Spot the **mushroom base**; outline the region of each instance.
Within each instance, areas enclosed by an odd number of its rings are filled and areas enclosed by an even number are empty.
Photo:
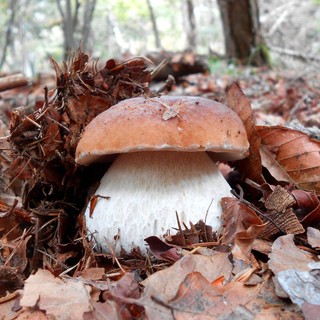
[[[226,196],[231,196],[230,187],[219,171],[215,164],[205,152],[189,152],[159,151],[157,152],[142,152],[123,154],[119,155],[101,180],[100,187],[96,190],[96,195],[111,198],[107,199],[99,197],[91,217],[89,205],[86,211],[86,222],[88,230],[94,233],[97,241],[105,251],[110,251],[111,246],[114,250],[115,238],[119,229],[120,238],[117,242],[116,252],[120,251],[120,245],[128,252],[135,246],[139,246],[142,252],[146,252],[144,238],[155,235],[161,238],[164,234],[172,233],[173,228],[177,228],[176,211],[181,223],[188,225],[190,221],[195,224],[200,220],[213,227],[214,232],[218,230],[221,224],[220,218],[221,214],[220,199]]]

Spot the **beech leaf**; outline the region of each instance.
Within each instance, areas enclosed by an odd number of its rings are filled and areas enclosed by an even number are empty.
[[[55,278],[49,271],[45,270],[39,269],[36,274],[32,275],[25,281],[25,285],[23,293],[23,296],[20,301],[20,305],[24,307],[29,307],[33,308],[38,307],[42,310],[45,310],[47,315],[53,316],[57,319],[82,319],[84,313],[91,310],[91,307],[89,301],[90,297],[89,292],[89,288],[80,281],[68,280],[63,280],[59,278]]]
[[[304,271],[309,271],[308,263],[313,262],[312,258],[310,254],[300,249],[295,245],[293,240],[294,236],[292,235],[286,235],[280,237],[275,240],[272,246],[272,251],[269,257],[269,267],[276,276],[280,271],[290,269],[294,269]]]
[[[238,162],[239,171],[243,174],[248,178],[260,184],[262,184],[264,181],[262,177],[262,170],[261,159],[259,151],[261,140],[260,142],[260,137],[256,130],[256,128],[252,109],[250,103],[248,99],[239,87],[234,83],[230,87],[227,94],[227,106],[231,109],[236,112],[242,121],[245,127],[250,145],[249,150],[249,156],[246,158]]]
[[[153,295],[160,299],[169,301],[169,300],[173,299],[177,292],[177,290],[180,284],[187,275],[192,272],[200,272],[209,282],[213,281],[222,275],[226,279],[230,278],[232,270],[232,266],[228,257],[228,253],[217,253],[211,256],[194,255],[190,254],[185,256],[176,262],[169,268],[159,271],[153,274],[146,279],[142,283]]]
[[[262,126],[257,126],[257,130],[261,138],[262,147],[261,148],[262,162],[263,164],[277,180],[284,180],[290,182],[292,182],[300,188],[305,190],[314,191],[319,195],[320,193],[320,142],[311,138],[306,134],[297,130],[295,130],[280,126],[274,126],[270,127]]]

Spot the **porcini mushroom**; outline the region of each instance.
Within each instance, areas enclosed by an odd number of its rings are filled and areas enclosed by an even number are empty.
[[[95,237],[103,249],[108,249],[108,245],[114,243],[114,238],[120,229],[120,243],[126,251],[137,245],[145,253],[144,238],[154,235],[160,237],[173,227],[177,227],[176,211],[181,222],[187,223],[202,220],[216,231],[221,225],[220,218],[221,214],[220,199],[225,196],[231,196],[230,187],[221,174],[208,153],[214,154],[217,160],[235,160],[244,158],[247,154],[249,145],[244,125],[236,113],[222,104],[201,97],[185,97],[164,96],[155,98],[133,98],[121,102],[97,116],[85,129],[76,149],[76,162],[81,165],[88,165],[97,161],[104,161],[109,154],[119,154],[102,179],[95,194],[100,197],[92,213],[88,205],[85,215],[88,231],[95,232]]]

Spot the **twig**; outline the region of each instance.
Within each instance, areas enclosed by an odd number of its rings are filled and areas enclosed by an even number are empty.
[[[213,202],[214,198],[213,197],[206,211],[205,218],[204,223],[205,221],[205,225],[206,225],[207,217],[211,206]],[[204,226],[204,231],[205,239],[208,240],[207,232],[207,228],[205,227]],[[211,237],[212,239],[212,234]]]
[[[7,191],[10,186],[16,181],[26,168],[29,164],[31,162],[31,158],[28,159],[28,160],[21,170],[14,178],[5,188],[4,191]]]
[[[204,247],[215,246],[219,245],[219,242],[215,241],[210,241],[212,242],[203,242],[199,243],[191,244],[192,247]]]
[[[186,241],[185,236],[184,234],[181,226],[179,217],[177,211],[176,212],[176,217],[179,230],[180,234],[181,234],[182,244],[184,246],[186,246]]]
[[[42,128],[41,125],[36,122],[27,116],[24,117],[31,123],[40,129]]]
[[[11,300],[14,299],[20,295],[19,291],[15,291],[12,293],[10,293],[5,296],[0,298],[0,304],[2,304],[3,303]]]
[[[311,61],[320,62],[320,58],[317,57],[304,54],[298,51],[292,50],[290,49],[277,47],[273,46],[269,46],[269,49],[272,51],[277,52],[281,54],[287,55],[302,61],[306,62]]]
[[[124,274],[126,274],[126,271],[125,270],[120,263],[116,255],[114,248],[111,247],[107,241],[107,244],[112,254],[113,261],[116,262],[116,263],[120,269],[123,273]],[[119,238],[118,236],[117,239]]]
[[[59,261],[57,261],[59,260],[55,258],[46,252],[39,249],[38,248],[37,252],[41,253],[46,256],[50,258],[52,260],[56,262],[57,264],[66,269],[68,268],[68,266]]]
[[[77,263],[77,264],[71,267],[64,271],[59,274],[60,277],[66,274],[75,268],[79,265],[80,261]]]
[[[27,86],[29,83],[28,79],[21,74],[17,74],[19,75],[11,75],[0,79],[0,92],[13,89],[24,86]]]
[[[285,19],[288,15],[289,14],[289,10],[284,10],[281,14],[280,16],[272,26],[269,30],[267,34],[267,37],[271,37],[274,33],[281,25],[285,20]]]

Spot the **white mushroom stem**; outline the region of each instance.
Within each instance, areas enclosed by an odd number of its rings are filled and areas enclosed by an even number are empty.
[[[160,237],[166,233],[174,234],[173,228],[177,228],[176,212],[178,213],[180,221],[189,225],[189,222],[196,223],[201,219],[214,228],[212,230],[218,230],[221,224],[220,218],[221,214],[220,201],[222,197],[231,196],[230,187],[217,168],[215,164],[205,152],[184,152],[159,151],[155,152],[140,152],[123,154],[119,155],[102,179],[100,185],[95,194],[100,196],[91,216],[89,218],[89,206],[86,211],[86,221],[88,230],[94,233],[97,241],[105,251],[110,251],[110,244],[114,249],[114,238],[120,229],[120,238],[118,242],[128,252],[132,247],[137,246],[144,252],[146,251],[144,238],[154,235]],[[120,245],[115,251],[119,252]],[[111,197],[108,200],[102,197]]]

